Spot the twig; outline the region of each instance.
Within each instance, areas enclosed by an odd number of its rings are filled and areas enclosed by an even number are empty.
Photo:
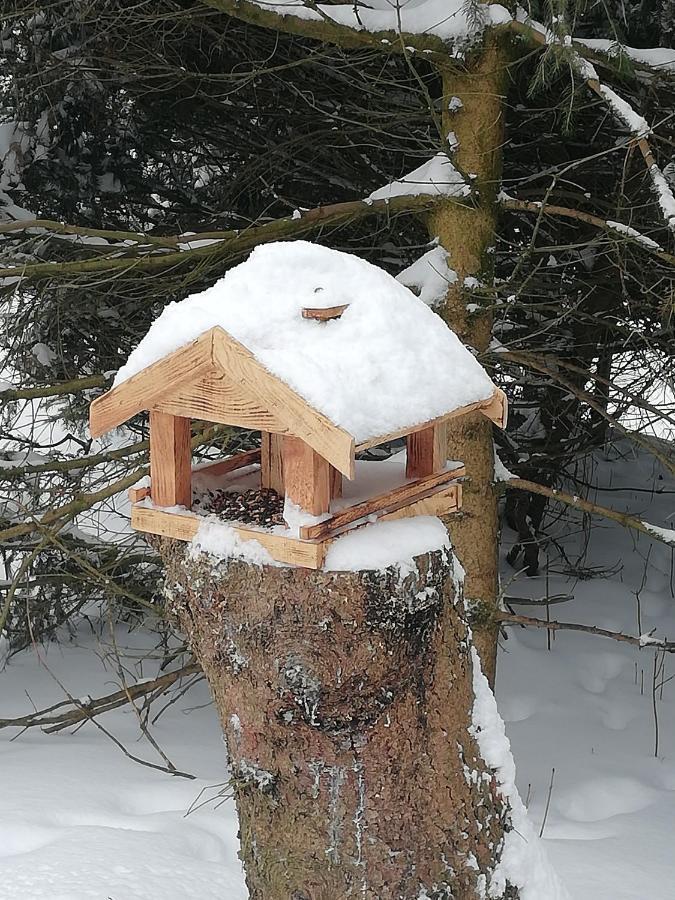
[[[186,676],[202,672],[197,662],[191,662],[180,668],[163,674],[154,679],[141,681],[107,695],[83,702],[70,698],[58,703],[25,716],[9,719],[0,719],[0,728],[21,728],[42,727],[47,734],[55,733],[84,721],[91,720],[96,716],[125,705],[135,699],[159,690],[165,691],[173,684]]]
[[[517,625],[548,629],[552,631],[565,630],[573,630],[609,638],[618,641],[627,643],[642,648],[649,646],[671,653],[675,652],[675,641],[662,640],[643,636],[634,636],[607,630],[599,627],[577,623],[560,622],[555,620],[549,621],[527,616],[498,611],[494,617],[495,621],[504,625]]]
[[[550,781],[548,791],[544,814],[541,826],[538,837],[542,839],[549,810],[553,786],[555,773],[555,768],[552,768]]]

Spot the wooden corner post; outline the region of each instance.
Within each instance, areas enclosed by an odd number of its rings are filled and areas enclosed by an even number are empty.
[[[190,419],[156,411],[150,411],[150,451],[151,497],[154,504],[162,507],[183,506],[190,509],[192,504],[191,473],[191,440]]]
[[[275,490],[280,496],[284,496],[283,459],[282,452],[283,440],[282,435],[261,431],[261,487]]]
[[[406,440],[407,448],[406,471],[406,479],[418,479],[442,471],[447,461],[447,444],[446,425],[444,421],[418,431],[408,434]]]
[[[329,511],[330,501],[330,484],[329,463],[304,441],[294,436],[283,435],[283,471],[285,496],[305,511],[314,515],[318,515]]]

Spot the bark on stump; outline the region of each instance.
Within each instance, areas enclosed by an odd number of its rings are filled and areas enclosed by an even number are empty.
[[[328,572],[218,560],[205,554],[191,555],[185,544],[159,538],[156,542],[167,567],[166,596],[207,676],[224,730],[240,822],[241,855],[251,900],[423,900],[475,900],[483,895],[500,855],[510,813],[470,731],[473,699],[470,635],[451,553],[441,550],[417,558],[411,570]],[[517,898],[518,892],[510,888],[502,897]]]

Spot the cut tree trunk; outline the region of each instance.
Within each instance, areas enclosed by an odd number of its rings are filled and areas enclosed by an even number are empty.
[[[452,555],[443,549],[417,558],[408,570],[329,572],[219,560],[168,539],[154,538],[167,567],[166,596],[208,678],[225,734],[240,825],[241,854],[251,900],[421,900],[474,900],[484,892],[501,854],[510,811],[471,731],[473,699],[471,640]],[[499,897],[518,898],[518,892],[509,886]]]
[[[449,252],[449,265],[458,275],[457,282],[449,285],[443,315],[448,324],[466,344],[481,353],[487,349],[492,335],[492,295],[497,208],[496,199],[500,186],[506,76],[510,50],[501,38],[491,37],[470,63],[465,74],[450,68],[443,73],[443,134],[454,133],[458,145],[451,157],[464,173],[470,174],[477,197],[473,207],[458,204],[450,200],[437,204],[426,220],[429,233]],[[464,488],[462,513],[447,520],[453,546],[466,572],[466,598],[475,609],[475,642],[488,680],[494,685],[498,629],[491,614],[497,604],[498,586],[498,532],[497,495],[494,489],[494,454],[491,422],[475,413],[448,423],[448,458],[463,460],[468,474]],[[481,286],[474,290],[467,289],[464,282],[469,276]]]

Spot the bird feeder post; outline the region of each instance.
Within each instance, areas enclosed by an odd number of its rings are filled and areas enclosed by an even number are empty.
[[[407,450],[406,471],[406,478],[415,479],[427,476],[443,470],[447,459],[446,438],[446,423],[442,422],[409,434],[406,439]]]
[[[330,484],[329,463],[302,439],[286,434],[283,438],[283,467],[285,496],[304,511],[316,515],[328,513],[330,505]]]
[[[154,504],[163,507],[183,506],[189,509],[192,504],[191,475],[191,438],[190,419],[152,410],[150,414],[150,443],[151,495]]]
[[[274,490],[280,495],[284,495],[282,436],[262,430],[261,437],[261,488]]]

